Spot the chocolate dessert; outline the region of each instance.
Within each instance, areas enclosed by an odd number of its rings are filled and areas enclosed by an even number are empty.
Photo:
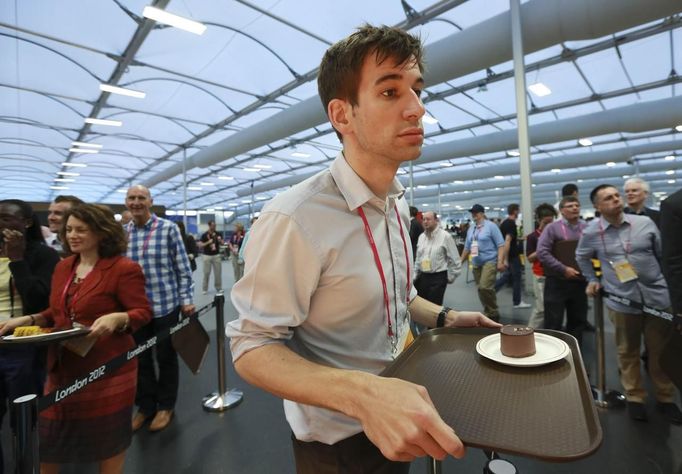
[[[522,325],[505,325],[500,330],[501,351],[504,356],[517,358],[533,356],[536,352],[534,329],[530,327]]]

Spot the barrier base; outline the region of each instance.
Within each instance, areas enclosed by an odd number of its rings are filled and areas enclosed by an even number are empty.
[[[597,388],[593,386],[592,388],[592,392],[595,403],[596,406],[600,408],[621,408],[625,406],[626,402],[626,397],[621,393],[617,391],[613,390],[608,390],[602,391]]]
[[[243,392],[237,389],[232,389],[222,394],[216,392],[212,393],[203,398],[202,405],[205,410],[211,412],[222,412],[239,404],[243,399]]]

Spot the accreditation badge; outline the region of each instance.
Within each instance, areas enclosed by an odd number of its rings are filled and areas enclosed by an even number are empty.
[[[625,283],[634,280],[638,278],[637,274],[635,270],[630,263],[626,260],[620,260],[622,261],[613,262],[612,265],[616,273],[617,278],[621,283]]]
[[[423,258],[421,262],[421,270],[425,272],[431,272],[431,262],[429,258]]]
[[[470,247],[470,255],[473,257],[478,257],[479,253],[479,248],[477,240],[473,240]]]

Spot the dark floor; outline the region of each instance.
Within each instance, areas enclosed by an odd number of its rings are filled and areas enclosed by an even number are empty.
[[[228,358],[227,371],[228,387],[244,390],[244,399],[240,405],[221,414],[209,413],[202,409],[201,402],[203,396],[217,389],[214,312],[210,312],[201,318],[211,335],[212,343],[201,373],[195,377],[183,367],[181,373],[181,385],[176,417],[169,428],[159,434],[152,434],[143,429],[135,435],[126,462],[125,473],[185,473],[189,474],[246,473],[295,473],[290,444],[290,432],[284,416],[281,400],[248,385],[236,375]],[[648,403],[650,422],[644,423],[631,421],[623,409],[599,410],[604,436],[603,444],[596,453],[586,459],[566,464],[556,464],[510,456],[501,456],[515,463],[519,473],[593,473],[682,474],[682,426],[670,426],[655,410],[651,399]],[[481,309],[473,283],[467,283],[464,273],[447,291],[445,301],[449,306],[465,309]],[[471,448],[463,460],[447,459],[443,464],[443,473],[482,473],[486,459],[482,451]],[[613,340],[613,329],[607,321],[606,334],[607,387],[619,390]],[[511,290],[503,289],[498,296],[504,322],[526,322],[530,309],[513,310],[511,304]],[[593,380],[596,370],[593,335],[588,332],[583,350],[584,363]],[[201,265],[196,273],[198,304],[202,306],[211,300],[214,294],[201,295]],[[7,457],[11,457],[11,439],[6,421],[2,429],[2,444]],[[91,466],[71,466],[61,471],[72,474],[84,474],[97,471]],[[228,289],[233,280],[231,264],[223,264],[223,279]],[[422,459],[413,463],[411,473],[427,473],[426,461]],[[228,294],[225,317],[229,320],[235,316]],[[11,459],[6,460],[6,472],[12,472]],[[533,302],[529,294],[524,300]]]

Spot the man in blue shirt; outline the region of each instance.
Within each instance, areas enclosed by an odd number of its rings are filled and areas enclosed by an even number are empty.
[[[588,282],[587,295],[596,295],[602,285],[607,292],[656,309],[670,311],[670,299],[666,282],[663,276],[659,260],[661,253],[661,240],[659,232],[653,221],[646,216],[624,215],[622,198],[614,186],[604,184],[596,187],[589,196],[601,217],[594,220],[585,228],[576,251],[576,260]],[[640,309],[608,299],[605,300],[610,318],[614,325],[621,382],[625,390],[630,418],[635,420],[648,421],[644,401],[647,393],[642,380],[639,357],[642,334],[650,351],[649,372],[657,401],[657,407],[671,423],[682,424],[682,413],[674,403],[675,393],[674,387],[668,376],[662,371],[659,361],[661,352],[672,329],[671,323],[659,317],[646,314]],[[603,274],[601,282],[597,279],[590,260],[594,255],[600,260]]]
[[[500,317],[496,297],[495,283],[498,271],[503,273],[507,267],[507,263],[504,259],[504,247],[505,241],[499,228],[485,217],[485,208],[479,204],[475,204],[470,210],[475,225],[471,226],[468,230],[463,253],[460,259],[465,263],[470,255],[474,266],[473,271],[476,284],[478,288],[478,296],[484,308],[484,314],[495,321],[499,321]]]
[[[128,189],[125,202],[134,219],[125,227],[128,235],[127,256],[140,264],[144,272],[146,292],[153,309],[154,317],[151,322],[136,332],[134,337],[138,343],[152,336],[156,332],[171,327],[177,323],[180,312],[190,314],[194,311],[192,274],[188,256],[179,229],[173,222],[158,217],[151,212],[153,201],[149,191],[145,186],[137,185]],[[153,417],[148,430],[157,431],[165,429],[171,420],[178,393],[179,371],[177,355],[169,337],[156,344],[155,352],[148,350],[138,356],[138,383],[136,401],[139,409],[132,421],[132,431],[140,429],[147,419]],[[158,367],[158,377],[155,369],[153,357],[154,353]]]

